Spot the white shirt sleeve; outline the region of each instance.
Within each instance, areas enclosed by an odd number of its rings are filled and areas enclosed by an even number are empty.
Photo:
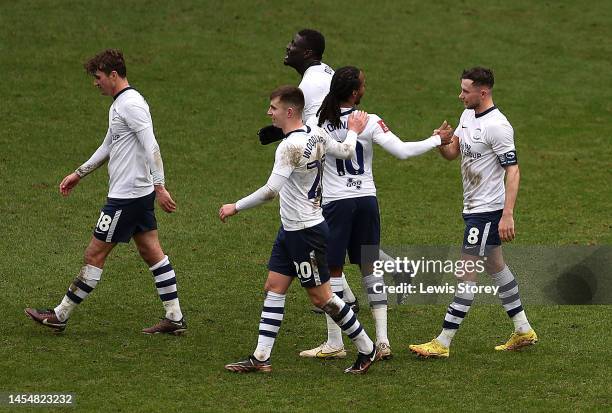
[[[485,135],[484,140],[491,145],[493,152],[497,155],[499,163],[503,167],[519,164],[518,163],[514,141],[514,132],[512,126],[508,123],[501,123],[503,124],[488,125],[485,130]]]
[[[440,145],[442,139],[437,135],[432,136],[424,140],[415,142],[404,142],[389,130],[384,121],[377,116],[371,114],[366,131],[372,135],[372,140],[394,156],[400,159],[405,159],[420,155]]]
[[[124,116],[125,120],[129,127],[133,132],[138,132],[149,127],[153,127],[152,120],[148,106],[147,107],[143,100],[142,103],[131,100],[125,103],[125,105],[123,108],[124,113],[122,115]]]
[[[255,207],[275,198],[287,181],[287,177],[273,173],[272,172],[266,184],[251,194],[243,198],[236,202],[236,209],[239,211]]]
[[[154,185],[164,185],[165,183],[164,168],[159,146],[154,135],[152,125],[135,133],[137,137],[144,149],[146,158],[148,162]]]
[[[508,123],[501,124],[489,125],[486,127],[485,142],[489,143],[496,155],[501,155],[515,150],[514,139],[514,132],[512,126]]]
[[[300,157],[302,153],[302,149],[291,145],[285,138],[279,145],[276,150],[275,157],[275,162],[273,168],[272,173],[289,178],[294,169],[298,166]]]
[[[110,153],[110,149],[111,133],[109,128],[105,137],[102,143],[90,158],[75,171],[78,176],[82,178],[96,169],[100,166],[109,158]]]
[[[316,118],[316,114],[330,89],[330,85],[334,71],[327,65],[321,62],[320,64],[309,67],[305,72],[299,86],[304,95],[305,102],[302,119],[305,124],[309,119]]]
[[[302,120],[305,124],[311,118],[317,114],[317,111],[321,105],[321,102],[317,102],[317,94],[318,96],[317,88],[311,83],[310,78],[306,78],[301,81],[299,87],[304,95],[304,109],[302,112]]]

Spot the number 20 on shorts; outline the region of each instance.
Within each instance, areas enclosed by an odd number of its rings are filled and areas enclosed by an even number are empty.
[[[296,267],[296,272],[301,281],[306,281],[311,278],[312,274],[312,267],[310,262],[306,261],[302,262],[303,263],[298,263],[294,261],[295,269]]]

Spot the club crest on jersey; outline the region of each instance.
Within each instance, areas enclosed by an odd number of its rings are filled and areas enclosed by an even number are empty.
[[[350,188],[351,187],[353,187],[359,190],[360,188],[361,190],[362,181],[359,179],[349,178],[348,177],[346,186]]]
[[[380,126],[384,133],[386,133],[390,130],[382,119],[381,119],[377,122],[379,126]]]
[[[472,135],[472,139],[476,141],[480,140],[482,136],[482,129],[480,128],[476,128],[474,133]]]

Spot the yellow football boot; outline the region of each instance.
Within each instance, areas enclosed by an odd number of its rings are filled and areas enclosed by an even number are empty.
[[[512,351],[517,350],[523,347],[532,345],[538,342],[538,338],[537,335],[533,329],[530,329],[527,333],[521,334],[514,331],[506,343],[501,345],[495,346],[495,350],[500,351]]]
[[[426,358],[430,357],[439,358],[445,358],[449,357],[450,352],[449,348],[442,345],[436,338],[431,341],[423,344],[417,345],[413,344],[409,345],[409,349],[420,356]]]

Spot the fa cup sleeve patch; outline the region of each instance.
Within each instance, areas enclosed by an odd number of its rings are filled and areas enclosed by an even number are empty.
[[[380,127],[384,133],[390,132],[389,131],[389,129],[385,123],[381,118],[378,122],[377,122]]]

